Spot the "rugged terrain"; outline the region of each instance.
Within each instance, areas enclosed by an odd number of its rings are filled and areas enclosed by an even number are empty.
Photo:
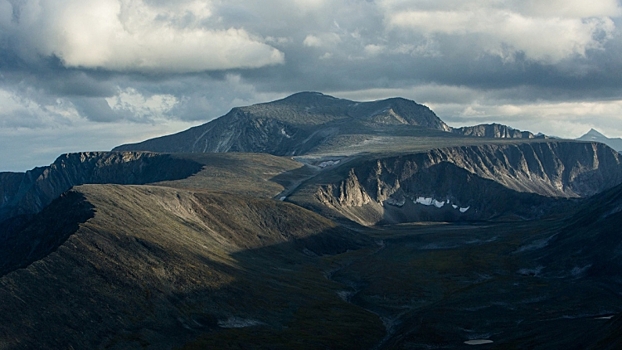
[[[618,153],[601,144],[558,141],[539,142],[470,146],[443,148],[403,155],[381,157],[374,155],[334,165],[335,169],[306,182],[298,191],[291,194],[288,200],[327,214],[340,215],[365,225],[421,221],[465,221],[497,219],[501,217],[510,218],[534,219],[550,213],[556,206],[559,210],[570,203],[563,198],[587,197],[622,183],[622,159]]]
[[[618,348],[622,342],[622,265],[618,262],[622,247],[617,228],[622,224],[622,157],[603,143],[550,139],[496,124],[451,129],[426,107],[400,98],[365,103],[338,99],[317,93],[300,93],[282,100],[235,109],[219,119],[181,133],[118,148],[111,152],[89,152],[61,155],[52,165],[21,173],[0,173],[0,349],[61,348],[142,349],[203,348],[280,349],[300,348],[405,349],[470,347],[472,342],[490,348]]]

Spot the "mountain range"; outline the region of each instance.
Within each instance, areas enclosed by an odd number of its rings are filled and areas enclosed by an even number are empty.
[[[457,348],[480,344],[501,348],[618,348],[622,343],[622,266],[618,263],[622,242],[616,229],[622,221],[622,155],[602,142],[554,139],[498,124],[451,128],[426,107],[400,97],[372,102],[351,101],[306,91],[277,101],[232,109],[228,114],[184,132],[117,147],[112,152],[85,152],[62,155],[52,164],[22,173],[0,173],[0,349],[61,348],[150,349],[257,348],[276,349],[297,348],[389,349]]]

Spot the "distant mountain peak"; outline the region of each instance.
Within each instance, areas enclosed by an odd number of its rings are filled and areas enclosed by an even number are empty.
[[[606,136],[601,133],[593,128],[591,128],[588,132],[579,138],[579,139],[583,139],[587,137],[606,138]]]
[[[595,129],[591,128],[587,133],[577,139],[578,140],[583,141],[594,142],[598,142],[603,143],[616,150],[619,152],[622,152],[622,138],[609,138],[604,135]]]

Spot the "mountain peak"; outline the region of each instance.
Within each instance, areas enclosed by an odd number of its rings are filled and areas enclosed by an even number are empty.
[[[310,91],[304,91],[302,92],[295,93],[280,100],[280,102],[295,102],[299,103],[301,102],[306,103],[315,101],[338,100],[339,99],[329,95],[324,94],[320,92]],[[274,101],[277,102],[279,101]]]
[[[576,140],[594,142],[600,142],[605,144],[621,153],[622,151],[622,139],[618,138],[609,138],[604,135],[596,130],[592,128],[585,134]]]
[[[593,128],[591,128],[588,132],[579,138],[579,139],[590,138],[606,138],[606,136],[601,133]]]

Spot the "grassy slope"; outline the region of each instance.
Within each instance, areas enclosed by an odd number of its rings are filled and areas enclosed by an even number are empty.
[[[191,160],[204,165],[201,171],[185,179],[180,180],[160,182],[156,185],[194,190],[204,190],[217,191],[266,198],[271,198],[283,190],[287,186],[297,179],[286,176],[290,173],[302,170],[303,164],[284,157],[278,157],[267,154],[233,153],[214,153],[210,154],[178,154],[174,156]]]
[[[261,344],[314,344],[321,347],[337,344],[368,347],[383,335],[381,324],[375,315],[342,301],[335,292],[343,287],[326,279],[322,272],[323,258],[317,255],[329,255],[365,247],[368,243],[322,217],[289,204],[276,201],[214,193],[195,193],[183,190],[151,186],[85,185],[76,189],[94,206],[95,215],[53,253],[27,267],[4,276],[0,281],[0,324],[4,325],[0,334],[0,343],[8,349],[31,346],[88,348],[101,347],[179,346],[202,334],[199,344],[221,344],[234,334],[237,343],[249,346]],[[230,330],[220,328],[217,324],[233,318],[260,322],[261,326]],[[257,333],[264,334],[266,338],[256,338]]]

